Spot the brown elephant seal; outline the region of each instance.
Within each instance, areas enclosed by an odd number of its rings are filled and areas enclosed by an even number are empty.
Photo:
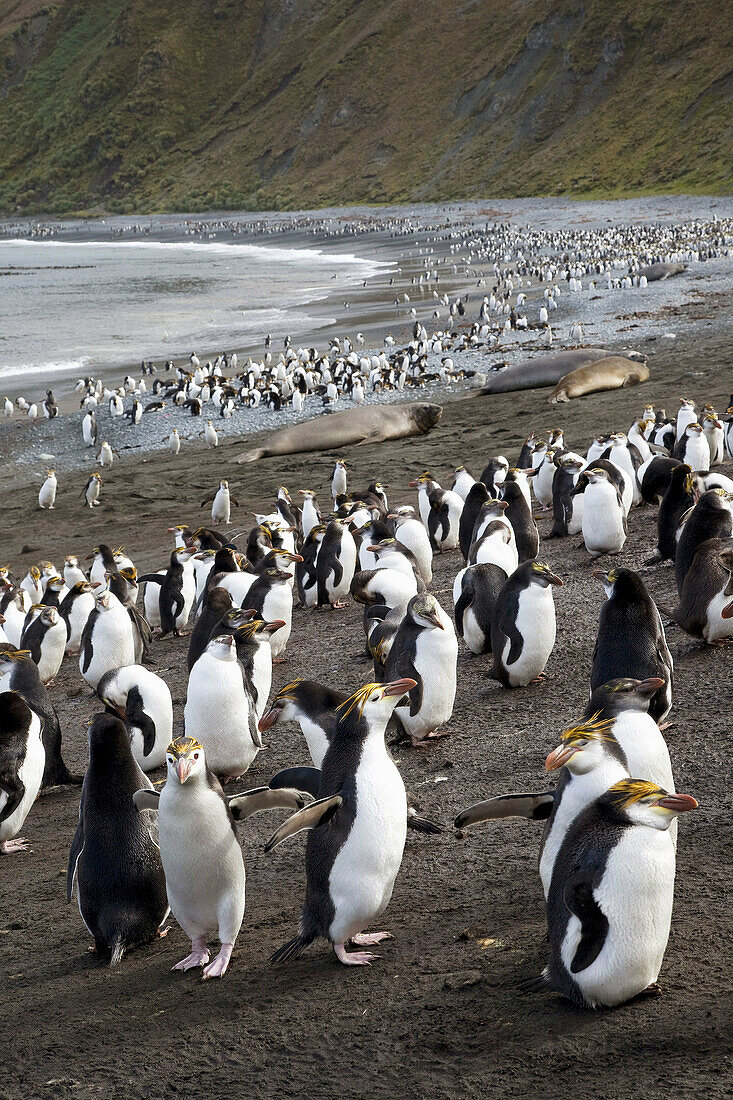
[[[684,273],[687,269],[685,264],[673,262],[657,262],[650,265],[645,266],[639,269],[638,274],[640,278],[643,276],[650,282],[664,280],[678,274]]]
[[[484,386],[475,392],[467,394],[463,400],[486,395],[543,387],[553,386],[569,373],[594,361],[614,356],[614,352],[607,349],[589,348],[579,348],[569,350],[540,353],[530,359],[511,365],[491,375]]]
[[[644,362],[636,362],[617,355],[609,356],[574,370],[565,376],[558,382],[548,400],[552,404],[569,401],[573,398],[587,394],[635,385],[648,380],[649,372]]]
[[[236,460],[239,464],[257,461],[261,458],[303,452],[337,449],[350,444],[364,445],[426,433],[437,423],[443,412],[442,406],[426,402],[414,402],[401,404],[383,404],[346,410],[341,412],[323,415],[276,431],[271,434],[265,446],[248,451]]]

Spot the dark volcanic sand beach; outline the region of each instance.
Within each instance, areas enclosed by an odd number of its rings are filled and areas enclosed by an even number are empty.
[[[0,1097],[320,1096],[421,1097],[720,1097],[729,1094],[724,1055],[730,1048],[730,650],[704,648],[673,626],[667,635],[675,660],[676,692],[668,738],[678,789],[695,795],[701,808],[680,821],[676,901],[667,956],[660,975],[664,995],[596,1013],[579,1011],[554,996],[519,993],[518,981],[538,974],[546,958],[542,897],[536,867],[540,827],[522,821],[479,827],[467,838],[410,836],[392,900],[381,925],[395,934],[371,968],[346,970],[323,942],[287,968],[271,969],[268,955],[294,934],[304,890],[302,835],[265,857],[262,844],[283,815],[259,815],[239,829],[248,873],[247,909],[230,970],[223,981],[202,984],[197,973],[172,974],[169,969],[189,948],[175,922],[167,938],[130,954],[114,972],[96,962],[76,906],[65,904],[66,861],[77,818],[78,789],[66,789],[40,798],[23,828],[34,850],[1,860],[3,894],[0,961],[5,1062]],[[543,543],[540,554],[566,581],[556,594],[558,636],[544,685],[506,692],[487,678],[487,663],[461,648],[452,736],[423,751],[395,750],[408,790],[425,814],[449,824],[457,810],[485,796],[510,790],[545,789],[542,762],[564,726],[583,712],[602,591],[579,537]],[[332,456],[307,453],[239,467],[232,460],[257,441],[250,436],[210,452],[198,449],[116,464],[105,480],[103,506],[93,512],[81,508],[82,470],[64,475],[54,513],[40,511],[26,470],[0,489],[5,530],[4,557],[21,576],[32,562],[88,553],[98,541],[124,545],[142,571],[163,564],[170,550],[169,524],[207,521],[198,505],[221,475],[229,477],[240,503],[233,522],[247,527],[250,511],[268,506],[277,484],[316,489],[325,504]],[[550,408],[547,389],[447,404],[440,426],[426,437],[343,451],[354,488],[377,476],[391,484],[391,503],[415,501],[406,483],[427,467],[445,484],[453,465],[463,461],[479,472],[487,456],[503,452],[515,460],[523,437],[533,428],[563,427],[568,445],[583,451],[598,430],[626,429],[648,400],[675,411],[681,395],[727,407],[733,358],[727,335],[712,323],[704,340],[685,338],[683,310],[675,320],[678,341],[659,341],[649,384]],[[372,677],[362,654],[361,609],[352,604],[344,613],[295,613],[287,663],[275,667],[274,688],[302,674],[349,691]],[[86,761],[85,721],[96,709],[74,662],[67,659],[51,693],[61,716],[67,764],[81,772]],[[283,766],[309,762],[299,729],[275,727],[243,786],[258,786]],[[155,643],[156,666],[171,686],[179,730],[186,687],[184,639]],[[616,562],[638,568],[655,545],[655,508],[632,511],[629,542]],[[449,611],[457,552],[438,557],[432,590]],[[675,604],[672,570],[663,566],[644,575],[652,593],[662,604]]]

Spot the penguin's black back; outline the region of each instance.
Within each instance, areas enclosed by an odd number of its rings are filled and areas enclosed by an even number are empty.
[[[187,658],[187,666],[189,673],[195,663],[204,651],[209,641],[216,636],[217,629],[224,615],[234,606],[230,593],[225,588],[215,587],[209,593],[208,600],[192,629]]]
[[[467,495],[459,522],[459,545],[465,561],[467,559],[471,544],[473,540],[473,532],[482,506],[491,497],[483,481],[478,481],[472,486]]]
[[[539,551],[539,533],[532,516],[531,510],[519,486],[514,482],[505,482],[502,491],[502,499],[509,504],[505,512],[505,517],[511,524],[514,531],[517,550],[520,563],[536,558]]]
[[[685,524],[677,546],[675,557],[675,577],[679,593],[681,593],[684,582],[700,543],[712,538],[728,539],[733,535],[733,519],[729,510],[724,504],[716,490],[710,489],[701,496]]]
[[[722,550],[733,550],[733,538],[712,538],[699,544],[691,565],[685,577],[679,599],[679,603],[674,615],[675,621],[687,632],[702,638],[707,620],[707,610],[710,600],[728,584],[729,572],[719,560],[719,555]]]
[[[509,677],[503,662],[503,656],[506,639],[511,641],[507,664],[514,664],[521,654],[523,646],[523,638],[517,629],[516,624],[519,608],[520,594],[530,585],[532,574],[532,561],[527,561],[519,566],[504,583],[497,597],[492,620],[491,637],[491,647],[494,658],[493,676],[506,687],[509,683]]]
[[[504,569],[493,563],[482,563],[468,568],[462,580],[461,594],[455,606],[454,615],[459,634],[463,637],[464,633],[463,618],[470,607],[485,638],[484,652],[491,653],[491,630],[496,602],[500,592],[507,580],[507,575]]]
[[[676,533],[680,516],[694,504],[694,498],[685,485],[687,477],[691,472],[688,466],[681,464],[672,470],[669,484],[660,504],[657,520],[658,534],[658,549],[662,560],[675,560],[677,546]]]
[[[648,504],[655,504],[658,498],[662,498],[668,489],[674,469],[681,464],[679,459],[663,456],[655,456],[648,465],[643,477],[640,487],[642,497]]]

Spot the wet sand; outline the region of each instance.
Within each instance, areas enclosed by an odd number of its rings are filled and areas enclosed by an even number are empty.
[[[538,974],[545,961],[545,929],[537,863],[539,827],[527,822],[507,822],[475,829],[467,840],[411,835],[383,927],[394,933],[371,968],[346,970],[322,942],[285,969],[270,968],[267,957],[295,933],[304,888],[302,835],[265,857],[263,843],[281,817],[275,813],[254,817],[239,829],[248,875],[247,908],[230,971],[220,984],[169,971],[189,949],[177,924],[163,941],[131,953],[113,973],[86,951],[89,941],[75,904],[65,905],[65,870],[78,810],[78,790],[49,793],[34,806],[23,830],[34,851],[2,860],[3,901],[0,940],[1,1015],[7,1066],[0,1097],[303,1096],[394,1098],[572,1096],[722,1097],[728,1093],[723,1057],[730,1038],[729,983],[733,924],[727,899],[730,863],[730,652],[725,648],[707,650],[673,626],[667,634],[675,661],[675,699],[668,739],[678,789],[695,795],[701,808],[681,821],[675,910],[659,996],[598,1013],[578,1011],[554,996],[519,993],[518,981]],[[540,554],[566,582],[556,595],[558,637],[544,684],[508,693],[487,678],[488,664],[460,647],[457,697],[450,737],[423,751],[399,749],[396,757],[411,795],[424,813],[449,825],[457,810],[484,796],[514,790],[547,788],[542,762],[563,728],[583,712],[602,591],[579,537],[542,543]],[[333,456],[306,453],[238,467],[232,461],[259,438],[227,439],[218,450],[122,459],[105,478],[102,507],[90,512],[78,500],[87,471],[66,474],[54,512],[40,512],[25,469],[0,483],[0,505],[5,522],[4,558],[21,574],[38,559],[86,555],[99,540],[124,546],[142,571],[162,565],[171,549],[167,526],[208,520],[199,503],[221,476],[228,476],[240,505],[233,524],[247,528],[252,510],[266,508],[278,484],[316,489],[325,505]],[[430,435],[368,448],[342,448],[355,487],[377,476],[391,485],[390,503],[415,502],[406,482],[427,467],[444,483],[457,462],[480,470],[488,456],[501,452],[514,459],[531,428],[562,427],[569,446],[583,451],[598,430],[626,429],[649,400],[674,411],[682,395],[726,408],[733,374],[730,334],[714,317],[703,335],[684,336],[692,314],[683,306],[674,318],[677,341],[660,341],[648,384],[550,407],[547,389],[446,404],[443,419]],[[295,611],[286,664],[275,667],[274,690],[301,674],[349,691],[372,677],[362,654],[361,609],[352,604],[342,613]],[[61,717],[66,761],[75,772],[86,766],[85,720],[98,709],[68,658],[51,693]],[[309,762],[299,729],[275,727],[242,786],[263,784],[280,767]],[[186,688],[186,639],[155,643],[156,668],[171,686],[179,730]],[[656,510],[645,506],[631,514],[629,541],[616,563],[638,568],[655,545]],[[458,552],[437,557],[433,591],[449,611]],[[664,566],[644,574],[651,593],[663,604],[674,604],[673,571]]]

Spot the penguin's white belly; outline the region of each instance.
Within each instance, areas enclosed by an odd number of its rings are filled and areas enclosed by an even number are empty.
[[[570,781],[564,787],[560,804],[550,826],[545,830],[539,864],[539,872],[545,896],[547,897],[557,856],[570,826],[579,814],[592,802],[603,794],[613,784],[629,776],[629,772],[618,761],[606,760],[586,774],[570,776]]]
[[[109,670],[135,664],[134,642],[132,634],[132,625],[127,613],[123,612],[124,618],[111,615],[109,612],[100,616],[91,638],[92,656],[87,672],[82,674],[86,681],[95,689],[100,678]],[[83,660],[83,652],[80,658],[80,667]],[[109,622],[105,621],[113,618],[117,621]]]
[[[342,575],[338,585],[334,584],[334,573],[330,571],[325,580],[325,586],[331,602],[344,598],[349,592],[354,575],[356,560],[356,548],[351,536],[344,532],[338,557],[342,568]]]
[[[194,671],[204,661],[205,653],[196,663],[190,677],[189,690],[184,712],[185,734],[199,740],[204,749],[209,766],[215,774],[231,776],[244,774],[250,767],[258,751],[252,739],[249,723],[249,705],[238,663],[228,662],[232,670],[222,674],[220,667],[212,673],[204,665],[195,676]]]
[[[406,835],[407,820],[405,787],[398,770],[386,754],[383,742],[371,744],[371,738],[365,743],[356,775],[356,816],[346,840],[335,860],[329,878],[329,888],[335,911],[329,934],[333,943],[342,943],[362,931],[383,912],[389,902],[402,859]]]
[[[568,522],[567,527],[569,535],[575,535],[581,532],[584,506],[583,504],[584,494],[580,494],[572,499],[572,515]]]
[[[495,564],[504,570],[508,577],[516,570],[518,563],[518,556],[516,547],[502,539],[499,532],[483,539],[477,551],[474,564]]]
[[[706,615],[706,622],[703,628],[703,638],[709,643],[716,640],[733,636],[733,618],[727,619],[722,619],[722,611],[731,601],[731,596],[726,597],[722,591],[715,595],[708,605]]]
[[[19,777],[25,788],[22,799],[12,814],[0,823],[0,843],[17,836],[36,798],[41,785],[45,763],[45,752],[41,737],[41,726],[39,717],[34,713],[31,721],[25,758],[19,770]],[[0,814],[8,801],[8,794],[0,789]]]
[[[69,617],[69,635],[66,645],[66,653],[77,653],[81,644],[81,636],[89,615],[94,608],[94,597],[89,593],[78,597],[72,605]]]
[[[221,942],[234,942],[241,927],[245,904],[245,868],[241,849],[222,805],[216,805],[220,800],[214,792],[206,792],[206,797],[199,800],[197,792],[181,792],[175,795],[171,805],[166,801],[165,788],[161,794],[159,820],[159,842],[170,907],[176,920],[191,938],[218,932]],[[184,804],[195,799],[198,803],[194,809]]]
[[[454,608],[460,600],[462,593],[462,585],[463,579],[467,571],[467,567],[463,567],[457,574],[454,580],[452,593]]]
[[[590,554],[596,556],[603,553],[617,553],[622,549],[626,540],[621,511],[619,507],[616,492],[612,486],[591,485],[584,492],[585,499],[582,521],[582,532],[586,547]]]
[[[48,629],[41,645],[41,652],[38,667],[40,679],[44,684],[55,677],[61,666],[66,646],[66,625],[62,619],[56,624]]]
[[[398,707],[395,712],[410,735],[420,738],[447,722],[452,715],[456,691],[458,646],[455,634],[450,623],[443,631],[435,630],[423,631],[417,638],[414,666],[422,681],[422,700],[418,712],[411,717],[409,705]]]
[[[534,478],[535,488],[535,494],[538,500],[543,506],[548,507],[552,504],[552,489],[555,471],[555,467],[552,463],[548,464],[544,462],[541,472]]]
[[[17,610],[14,606],[7,608],[5,614],[6,620],[3,626],[4,630],[9,642],[15,647],[19,647],[25,619],[25,614]]]
[[[244,606],[243,602],[250,589],[258,578],[255,574],[244,572],[238,572],[225,575],[220,582],[218,586],[223,588],[229,592],[234,603],[240,606]]]
[[[685,462],[690,465],[693,471],[704,470],[708,470],[710,466],[710,450],[709,445],[704,436],[697,436],[688,441],[685,451]]]
[[[480,654],[484,652],[486,641],[486,636],[484,631],[479,625],[473,607],[469,607],[464,611],[463,618],[463,638],[470,651],[476,654]]]
[[[273,658],[280,656],[285,649],[292,629],[292,612],[293,602],[292,591],[288,585],[280,584],[271,589],[265,598],[262,611],[263,619],[268,622],[283,620],[285,625],[270,635],[270,645]]]
[[[152,629],[161,628],[161,622],[159,602],[160,594],[160,585],[154,582],[148,582],[145,586],[144,597],[143,601],[145,618]],[[163,572],[159,571],[157,575],[164,576]]]
[[[212,520],[214,524],[223,523],[228,526],[230,519],[230,497],[229,492],[219,489],[216,494],[212,506]]]
[[[396,539],[403,545],[412,552],[415,557],[422,577],[427,586],[432,582],[432,551],[427,534],[421,524],[414,520],[409,524],[403,524],[397,530]]]
[[[299,719],[302,732],[306,740],[308,748],[314,768],[320,769],[329,744],[328,739],[322,727],[305,716]]]
[[[182,594],[184,603],[181,611],[175,620],[176,630],[182,630],[187,625],[195,597],[195,581],[192,567],[189,562],[184,565],[183,575]]]
[[[604,945],[592,965],[572,976],[585,998],[591,1005],[613,1006],[634,997],[657,980],[668,941],[673,904],[675,868],[674,848],[668,832],[637,826],[625,831],[609,855],[601,882],[594,890],[594,898],[609,922]],[[564,965],[569,970],[581,937],[581,926],[577,917],[571,915],[561,952]]]
[[[270,692],[272,679],[272,654],[269,642],[265,642],[256,649],[252,664],[252,686],[257,690],[257,701],[255,707],[255,715],[257,722],[261,718],[266,706]]]
[[[543,672],[555,644],[556,630],[555,608],[550,589],[532,585],[520,592],[516,622],[516,628],[523,638],[522,650],[516,661],[511,664],[507,663],[511,645],[510,639],[506,641],[502,660],[512,687],[527,685]]]

